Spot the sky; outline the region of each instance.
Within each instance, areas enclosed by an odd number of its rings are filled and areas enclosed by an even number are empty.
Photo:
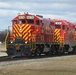
[[[75,23],[76,21],[76,0],[0,0],[0,31],[3,30],[7,29],[9,25],[10,27],[12,24],[11,20],[19,14],[17,13],[19,13],[23,14],[28,12],[29,13],[35,15],[41,15],[45,17],[45,18],[58,19],[62,19]]]

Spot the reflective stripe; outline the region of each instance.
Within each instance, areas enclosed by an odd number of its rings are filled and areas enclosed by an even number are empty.
[[[15,24],[17,25],[13,25],[13,38],[14,36],[13,40],[15,40],[16,37],[21,37],[26,41],[31,41],[31,25],[25,24],[19,25],[21,24]]]
[[[60,29],[55,29],[54,34],[54,42],[60,42]]]
[[[76,32],[75,30],[74,41],[76,41]]]

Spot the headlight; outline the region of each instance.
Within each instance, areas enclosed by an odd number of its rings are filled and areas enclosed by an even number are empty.
[[[14,41],[9,42],[12,44],[13,42]]]
[[[27,44],[27,42],[24,43]]]

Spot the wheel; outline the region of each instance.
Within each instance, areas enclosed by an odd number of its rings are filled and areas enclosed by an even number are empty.
[[[21,49],[21,55],[24,56],[31,56],[31,49],[27,46],[23,47]]]
[[[8,56],[13,56],[15,51],[13,48],[9,48],[8,50],[7,48],[7,52]]]

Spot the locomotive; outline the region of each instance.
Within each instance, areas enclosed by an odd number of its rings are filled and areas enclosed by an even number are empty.
[[[7,37],[6,39],[6,43],[7,53],[9,56],[12,55],[18,56],[22,56],[39,55],[43,53],[47,53],[49,50],[50,43],[51,43],[53,39],[54,25],[54,21],[49,18],[43,18],[43,16],[38,15],[34,16],[36,15],[27,14],[29,13],[25,14],[20,15],[20,14],[12,20],[12,32],[9,32]]]
[[[76,50],[76,44],[75,46],[76,40],[76,26],[73,24],[65,20],[55,20],[48,18],[44,18],[43,16],[39,15],[34,15],[26,13],[22,14],[18,14],[12,21],[12,31],[10,32],[9,27],[5,41],[6,45],[7,52],[8,56],[30,56],[34,55],[35,56],[43,54],[47,55],[58,54],[63,54],[67,52],[70,53],[74,52],[75,54]]]
[[[66,21],[66,20],[59,20],[58,18],[57,20],[54,20],[55,30],[54,30],[54,42],[57,42],[55,44],[53,44],[55,46],[52,48],[53,49],[53,51],[56,51],[57,54],[74,53],[76,52],[76,25],[70,22]],[[57,43],[57,44],[56,44]]]

